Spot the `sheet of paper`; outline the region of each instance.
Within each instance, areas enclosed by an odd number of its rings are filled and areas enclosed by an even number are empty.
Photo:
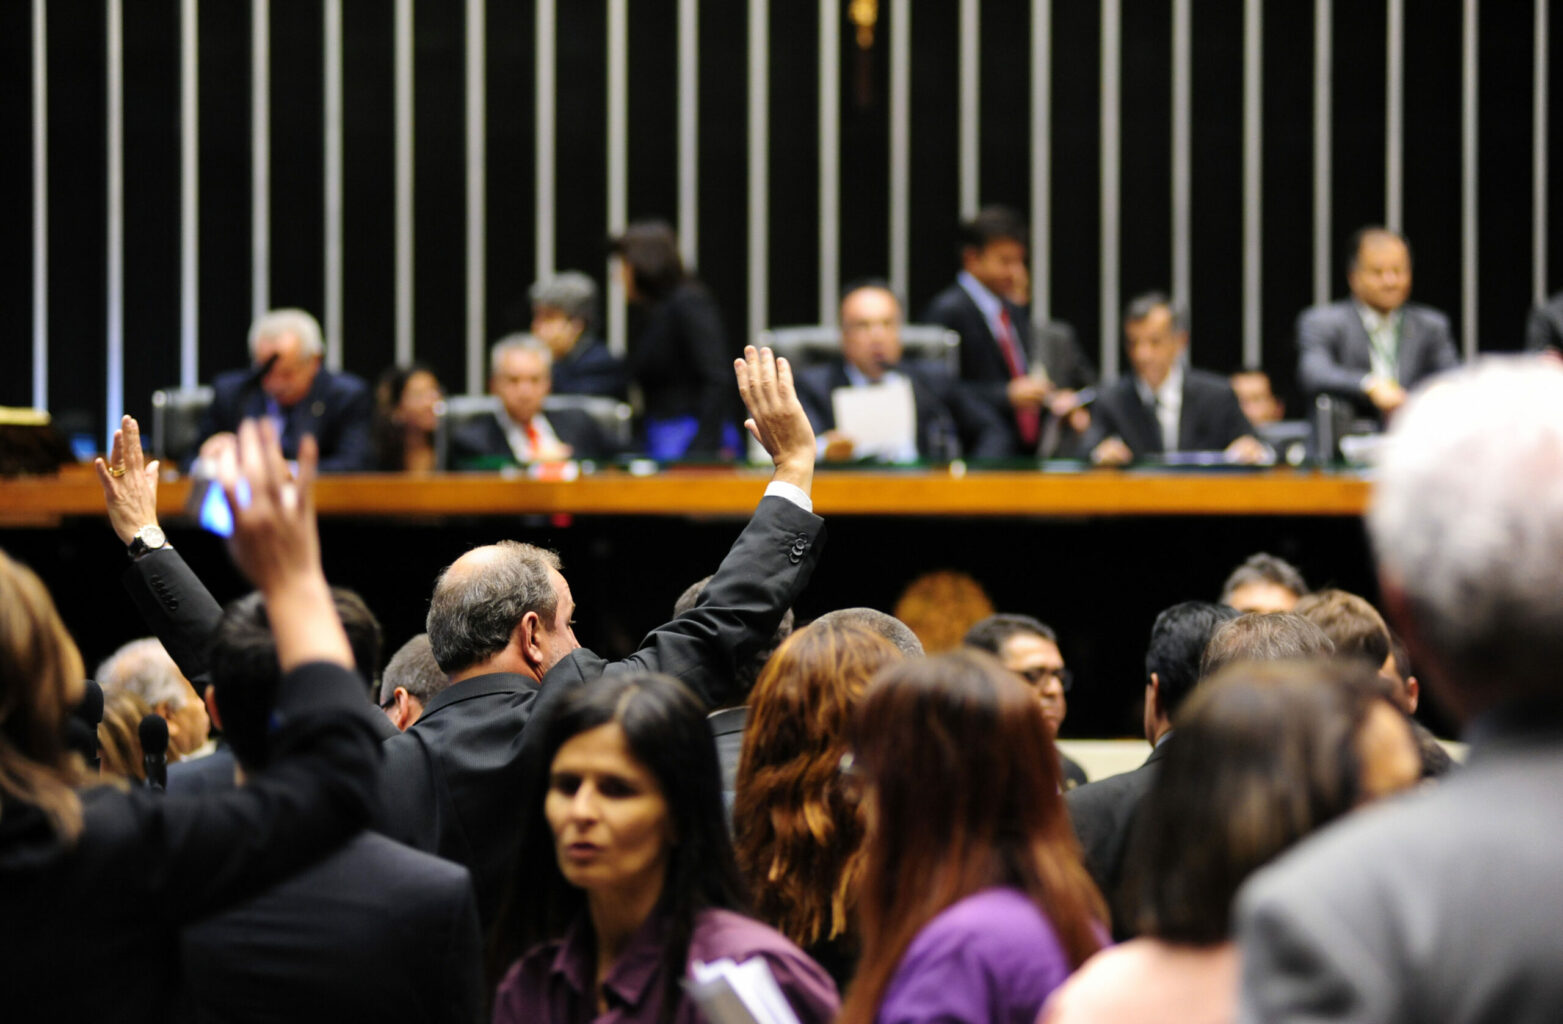
[[[915,404],[910,384],[903,378],[867,387],[835,389],[831,395],[837,430],[854,441],[854,454],[859,457],[875,456],[895,460],[916,460],[916,433]]]

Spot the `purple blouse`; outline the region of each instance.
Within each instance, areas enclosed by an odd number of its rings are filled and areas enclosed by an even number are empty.
[[[1021,890],[994,887],[974,894],[944,909],[916,934],[890,979],[876,1018],[878,1024],[910,1024],[933,1021],[979,1024],[1033,1024],[1044,1001],[1069,975],[1067,956],[1048,920]]]
[[[562,939],[535,948],[510,968],[495,994],[494,1024],[654,1024],[659,1018],[666,919],[653,915],[629,940],[605,981],[607,1011],[598,1014],[593,990],[595,949],[590,930],[578,921]],[[762,956],[801,1024],[824,1024],[834,1018],[839,1008],[838,993],[832,980],[819,966],[779,932],[755,920],[730,911],[709,908],[697,914],[687,959],[708,962],[726,957],[740,963],[755,956]],[[679,990],[673,1024],[704,1024],[695,1004]]]

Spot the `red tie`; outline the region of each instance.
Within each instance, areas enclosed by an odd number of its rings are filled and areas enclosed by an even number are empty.
[[[1001,307],[999,315],[999,331],[997,340],[1013,380],[1025,374],[1025,369],[1007,309]],[[1028,447],[1036,445],[1039,432],[1039,410],[1032,408],[1016,408],[1015,413],[1017,426],[1022,440]]]
[[[540,461],[540,435],[533,420],[529,419],[525,425],[525,431],[529,448],[530,461]]]

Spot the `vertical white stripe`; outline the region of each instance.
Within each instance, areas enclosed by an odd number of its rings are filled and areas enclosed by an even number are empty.
[[[698,75],[699,59],[698,36],[698,0],[679,0],[678,24],[679,38],[679,62],[678,95],[679,111],[678,134],[679,238],[686,266],[698,267],[699,190],[698,155]]]
[[[269,0],[252,0],[251,134],[252,208],[251,239],[251,319],[257,318],[269,308],[269,222]]]
[[[1331,268],[1332,174],[1332,19],[1331,0],[1315,0],[1314,122],[1313,133],[1313,303],[1327,304],[1331,291],[1330,272]]]
[[[1262,233],[1262,112],[1263,86],[1262,47],[1262,0],[1246,0],[1245,9],[1244,104],[1244,185],[1243,336],[1243,361],[1246,366],[1262,365],[1262,274],[1263,256]]]
[[[1050,198],[1052,158],[1051,135],[1051,45],[1052,9],[1051,0],[1032,0],[1031,72],[1031,211],[1031,306],[1033,321],[1040,324],[1050,319],[1050,272],[1051,203]]]
[[[980,200],[979,126],[980,114],[980,25],[979,0],[960,0],[959,59],[959,198],[961,220],[969,219],[978,211]]]
[[[467,0],[465,36],[466,76],[466,309],[467,391],[473,393],[483,390],[484,377],[486,235],[485,230],[485,170],[486,148],[485,119],[485,0]]]
[[[628,0],[608,0],[607,27],[607,120],[607,218],[609,233],[616,236],[623,231],[627,221],[627,122]],[[609,260],[607,278],[608,288],[607,319],[609,348],[615,355],[623,356],[626,351],[626,321],[625,296],[617,258]]]
[[[198,23],[198,0],[181,0],[180,132],[181,182],[180,304],[180,387],[189,388],[198,385],[199,291],[199,222]]]
[[[113,434],[123,415],[124,276],[123,109],[122,0],[107,0],[106,22],[107,106],[107,297],[106,439],[104,451],[109,452]]]
[[[1171,155],[1172,261],[1172,298],[1187,309],[1191,298],[1191,119],[1192,115],[1191,86],[1192,71],[1191,40],[1192,0],[1174,0],[1172,16],[1172,151]]]
[[[889,34],[890,66],[889,127],[889,278],[892,288],[905,301],[909,301],[910,200],[910,42],[912,29],[910,0],[891,0]]]
[[[820,0],[818,8],[819,20],[818,173],[819,177],[818,298],[819,306],[818,319],[821,324],[835,324],[837,320],[836,294],[840,286],[839,255],[840,232],[839,155],[840,68],[841,54],[840,25],[841,9],[837,0]]]
[[[1385,174],[1385,225],[1392,230],[1400,232],[1402,225],[1402,163],[1404,52],[1404,0],[1387,0]]]
[[[48,326],[47,107],[47,33],[45,0],[32,0],[33,90],[33,131],[32,135],[33,179],[33,343],[32,405],[39,409],[48,409]]]
[[[394,40],[395,94],[395,350],[397,363],[404,365],[412,361],[414,352],[414,161],[413,157],[414,123],[413,0],[396,0]]]
[[[1547,242],[1548,238],[1548,151],[1548,124],[1549,90],[1548,67],[1548,0],[1535,0],[1533,114],[1533,301],[1538,304],[1545,302],[1548,292]]]
[[[1118,316],[1119,301],[1120,125],[1121,0],[1103,0],[1101,8],[1100,105],[1100,282],[1099,325],[1100,363],[1104,379],[1111,381],[1119,375]]]
[[[342,0],[324,0],[323,50],[324,56],[324,326],[326,347],[326,366],[334,372],[342,369],[343,289],[343,105]]]
[[[1478,72],[1479,19],[1476,0],[1464,0],[1462,94],[1462,255],[1461,259],[1462,295],[1461,330],[1464,355],[1467,360],[1474,358],[1477,350],[1479,249],[1478,244]]]
[[[751,342],[768,324],[768,138],[769,0],[750,0],[748,35],[748,263],[748,314],[746,342]]]
[[[551,275],[555,268],[556,139],[556,0],[537,0],[535,22],[535,238],[534,277],[540,280]]]

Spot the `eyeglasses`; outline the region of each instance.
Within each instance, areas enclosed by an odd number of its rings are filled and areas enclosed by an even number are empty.
[[[1066,668],[1035,667],[1023,670],[1017,670],[1016,674],[1026,681],[1031,686],[1041,688],[1048,679],[1057,679],[1063,691],[1067,693],[1071,690],[1074,679],[1071,671]]]

